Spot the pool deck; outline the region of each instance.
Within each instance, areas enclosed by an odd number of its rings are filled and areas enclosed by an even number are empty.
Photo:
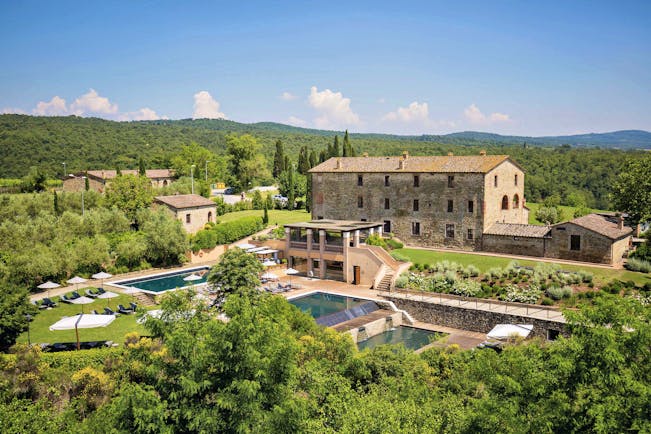
[[[371,289],[367,286],[361,286],[353,285],[342,282],[327,280],[311,279],[304,277],[292,276],[291,282],[295,285],[299,285],[301,289],[295,289],[283,294],[287,297],[292,298],[296,296],[306,294],[317,291],[329,292],[351,297],[364,298],[375,300],[386,301],[382,296],[382,292]],[[457,345],[463,349],[469,349],[486,340],[486,334],[417,321],[412,325],[415,327],[448,334],[447,338],[444,338],[421,349],[419,351],[435,346],[442,346]],[[284,283],[288,283],[288,278],[284,276],[279,280]],[[276,274],[280,274],[277,270],[273,270]]]

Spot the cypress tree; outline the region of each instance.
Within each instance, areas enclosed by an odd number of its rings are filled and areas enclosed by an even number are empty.
[[[139,176],[146,176],[146,170],[144,160],[141,156],[139,159]]]
[[[332,157],[339,157],[340,155],[339,142],[338,135],[335,135],[333,147],[332,152],[333,153],[329,156]]]
[[[284,158],[285,160],[283,145],[280,139],[276,141],[276,148],[274,158],[273,167],[273,171],[272,173],[274,178],[278,178],[279,174],[285,169],[284,164]]]
[[[289,169],[291,165],[290,161],[289,156],[285,155],[283,161],[283,167],[281,172]]]
[[[315,167],[318,163],[318,158],[316,152],[313,150],[311,150],[309,154],[309,164],[310,168],[311,168]]]
[[[299,154],[299,168],[298,166],[299,173],[304,174],[302,175],[307,175],[308,170],[311,168],[309,159],[308,154],[308,150],[306,146],[303,146]]]
[[[352,156],[350,150],[350,146],[348,132],[349,131],[345,130],[345,134],[343,139],[343,143],[342,156],[344,157],[348,157]]]
[[[319,163],[326,161],[328,155],[325,150],[322,150],[319,155]],[[330,148],[330,145],[328,145],[328,148]]]
[[[264,204],[262,221],[265,226],[267,225],[269,221],[268,212],[267,202],[265,200]]]
[[[312,174],[308,172],[306,179],[306,210],[309,214],[311,212],[312,200]]]
[[[88,174],[86,171],[84,182],[85,180],[85,187],[84,185],[85,191],[89,191],[89,181]]]
[[[122,174],[120,167],[118,167],[120,166],[116,167],[116,176],[121,176]]]
[[[57,191],[53,191],[53,203],[54,211],[55,215],[60,215],[60,212],[58,200],[58,196],[56,192]]]
[[[290,211],[294,209],[295,193],[294,177],[293,172],[293,168],[290,164],[287,170],[288,172],[288,198],[288,210],[291,210]]]

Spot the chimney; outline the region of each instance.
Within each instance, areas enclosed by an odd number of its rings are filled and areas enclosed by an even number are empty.
[[[622,216],[620,216],[618,222],[618,228],[619,230],[623,230],[624,228],[624,217]]]
[[[486,150],[482,149],[479,154],[481,155],[479,156],[486,156]]]
[[[338,169],[341,169],[341,160],[342,159],[338,158],[336,160],[336,167],[334,168]]]
[[[450,156],[454,156],[453,152],[448,152],[448,154],[446,155]]]
[[[399,170],[403,170],[405,167],[405,161],[406,160],[402,159],[400,160],[399,161]]]
[[[407,159],[409,155],[407,150],[404,150],[402,154],[402,158],[405,160]]]

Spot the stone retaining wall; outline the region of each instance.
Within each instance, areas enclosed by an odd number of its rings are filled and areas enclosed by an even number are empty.
[[[383,294],[383,297],[392,301],[398,308],[406,311],[417,320],[424,322],[465,330],[487,333],[497,324],[533,324],[532,336],[547,338],[549,330],[556,331],[563,335],[568,335],[565,324],[554,321],[537,319],[497,311],[491,312],[465,308],[461,306],[450,306],[416,300],[408,300]]]

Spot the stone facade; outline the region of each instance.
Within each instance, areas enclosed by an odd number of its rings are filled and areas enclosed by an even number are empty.
[[[624,253],[629,246],[630,234],[618,240],[614,240],[591,230],[577,225],[570,222],[565,223],[556,225],[552,229],[552,239],[546,253],[546,257],[579,261],[594,262],[613,264],[621,261]],[[575,238],[574,245],[572,245],[572,238]]]
[[[544,257],[547,246],[550,240],[546,238],[534,238],[511,236],[484,234],[482,238],[482,250],[492,252],[517,255]]]
[[[364,157],[353,158],[354,164],[333,163],[333,158],[311,170],[313,202],[312,215],[314,219],[353,219],[385,222],[385,231],[393,232],[405,243],[428,246],[447,246],[471,250],[480,249],[483,230],[495,222],[518,223],[528,223],[528,211],[524,206],[524,174],[521,168],[505,156],[443,157],[410,157],[405,153],[396,164],[396,157],[387,157],[387,163],[383,165],[380,157],[367,157],[372,169],[366,167]],[[468,169],[465,163],[478,161],[476,169]],[[481,165],[483,159],[490,159],[496,163]],[[428,164],[428,158],[432,158],[432,164]]]
[[[454,306],[444,305],[415,300],[406,300],[402,298],[384,294],[384,298],[391,300],[400,309],[407,311],[414,318],[425,323],[437,324],[449,327],[478,332],[487,333],[497,324],[533,324],[532,337],[548,338],[549,333],[553,334],[557,332],[562,335],[568,334],[565,323],[526,317],[495,311],[490,312],[465,308],[461,306]]]
[[[215,221],[216,215],[216,204],[210,200],[197,195],[183,195],[161,196],[155,197],[155,203],[163,206],[177,219],[181,222],[186,232],[193,234],[204,228],[207,223]]]
[[[117,176],[116,170],[88,170],[90,171],[77,173],[74,177],[65,178],[63,181],[63,191],[81,191],[85,185],[85,180],[80,177],[87,176],[89,181],[89,188],[100,193],[104,193],[108,184]],[[161,188],[168,185],[174,181],[172,171],[168,169],[148,169],[145,174],[151,181],[152,187],[157,188]],[[123,170],[122,175],[139,175],[139,170]]]

